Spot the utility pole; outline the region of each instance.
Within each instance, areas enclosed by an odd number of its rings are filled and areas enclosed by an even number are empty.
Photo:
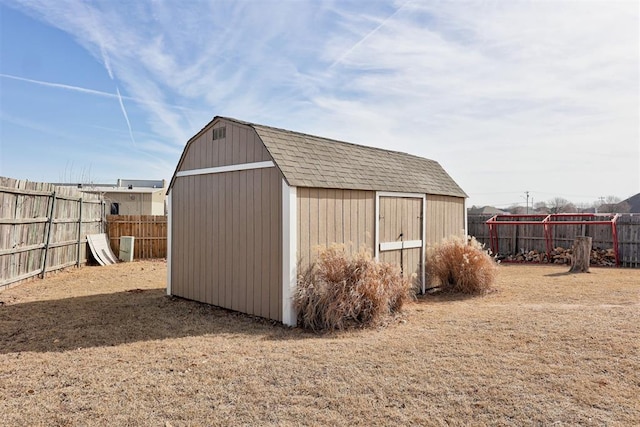
[[[529,214],[529,191],[525,191],[526,197],[526,214]]]

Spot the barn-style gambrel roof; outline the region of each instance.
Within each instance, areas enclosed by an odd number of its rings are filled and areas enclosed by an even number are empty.
[[[384,191],[468,197],[465,193],[441,166],[437,161],[399,152],[364,146],[252,123],[226,117],[216,116],[203,130],[219,120],[235,123],[253,128],[260,138],[289,185],[304,187]]]

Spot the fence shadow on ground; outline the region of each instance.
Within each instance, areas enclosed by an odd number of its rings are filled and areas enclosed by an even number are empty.
[[[422,295],[418,294],[416,297],[416,302],[420,304],[423,303],[434,303],[443,302],[462,301],[480,297],[484,295],[476,295],[460,293],[453,292],[439,291],[433,292],[428,292]]]
[[[308,335],[301,331],[284,327],[280,324],[200,303],[166,296],[163,289],[137,290],[62,299],[0,305],[0,354],[32,351],[37,352],[60,352],[82,348],[112,346],[143,341],[167,339],[213,334],[246,335],[255,335],[257,339],[280,339],[303,338]]]

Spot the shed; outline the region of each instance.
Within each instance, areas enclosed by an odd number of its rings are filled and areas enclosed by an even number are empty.
[[[353,252],[365,247],[381,260],[401,264],[404,273],[425,287],[423,261],[427,246],[451,235],[464,235],[466,231],[465,193],[436,161],[402,153],[348,143],[223,117],[217,116],[187,142],[168,188],[168,294],[202,302],[295,325],[296,317],[291,301],[299,268],[306,266],[314,259],[316,247],[342,242]]]

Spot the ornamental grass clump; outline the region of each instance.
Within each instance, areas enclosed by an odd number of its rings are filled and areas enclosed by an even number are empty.
[[[347,254],[343,246],[336,245],[325,249],[320,250],[318,260],[308,268],[299,276],[296,291],[294,295],[294,305],[298,314],[298,321],[301,326],[316,331],[330,331],[378,325],[389,315],[400,311],[404,303],[411,299],[410,282],[403,277],[399,268],[393,265],[375,261],[367,251],[361,251],[354,255]]]
[[[472,237],[468,240],[458,237],[452,237],[443,241],[438,245],[427,250],[426,271],[429,278],[432,282],[439,282],[437,288],[447,292],[470,294],[482,294],[490,291],[497,274],[497,265],[482,245]]]

